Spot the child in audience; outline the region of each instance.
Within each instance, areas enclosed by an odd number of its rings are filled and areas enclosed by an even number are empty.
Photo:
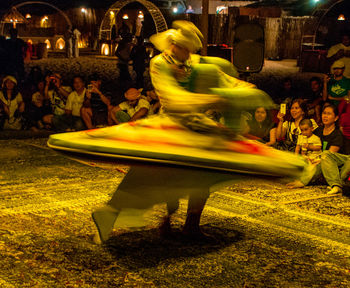
[[[298,154],[301,152],[301,155],[305,157],[311,164],[315,164],[319,162],[320,162],[321,146],[322,146],[320,138],[314,134],[313,133],[313,124],[311,120],[309,119],[304,119],[302,120],[301,120],[299,125],[301,132],[301,133],[298,137],[295,153]]]

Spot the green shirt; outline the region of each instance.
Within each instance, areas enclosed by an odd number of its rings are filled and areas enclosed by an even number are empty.
[[[347,95],[349,90],[350,90],[350,79],[343,77],[343,78],[339,80],[331,79],[328,84],[328,92],[329,96],[336,98],[341,98]],[[338,105],[340,100],[332,100],[331,103]]]

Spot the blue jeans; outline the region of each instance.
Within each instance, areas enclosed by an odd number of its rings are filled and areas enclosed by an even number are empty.
[[[350,156],[338,153],[327,151],[322,152],[321,159],[321,163],[320,163],[323,175],[329,186],[334,187],[332,186],[336,186],[343,187],[344,181],[348,178],[350,170]]]

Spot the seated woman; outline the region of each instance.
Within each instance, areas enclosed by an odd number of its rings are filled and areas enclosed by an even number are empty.
[[[2,89],[0,92],[0,101],[7,118],[4,123],[3,129],[12,130],[22,130],[22,119],[21,115],[24,111],[25,107],[21,93],[18,92],[17,85],[17,80],[12,76],[7,75],[3,80]]]
[[[282,150],[295,151],[296,146],[298,137],[301,133],[299,125],[302,119],[306,118],[307,112],[307,107],[305,103],[304,103],[302,99],[295,99],[292,103],[291,107],[290,112],[292,118],[291,121],[284,121],[284,117],[285,115],[280,112],[278,113],[277,117],[279,120],[276,131],[276,136],[278,140],[283,139],[284,137],[284,141],[277,147]],[[310,119],[313,126],[313,130],[318,127],[314,119]]]
[[[317,128],[313,133],[321,139],[322,149],[321,160],[319,164],[315,164],[309,165],[309,169],[306,169],[300,179],[286,185],[290,188],[300,188],[305,186],[319,177],[322,173],[329,185],[333,188],[330,192],[332,194],[341,193],[342,182],[346,177],[349,170],[348,165],[344,165],[348,159],[348,156],[342,154],[343,152],[343,136],[336,124],[338,117],[338,111],[334,105],[325,105],[322,112],[322,121],[323,125]],[[343,165],[340,174],[337,167]]]
[[[269,146],[275,145],[276,141],[276,132],[275,123],[272,122],[271,116],[266,108],[262,107],[258,107],[255,111],[253,119],[247,121],[247,127],[244,133],[248,138],[252,138],[252,136],[259,141]]]
[[[42,121],[44,116],[52,114],[51,104],[49,100],[50,99],[46,99],[45,94],[45,82],[46,81],[42,80],[38,82],[37,87],[37,91],[32,95],[32,99],[31,104],[28,110],[29,125],[31,129],[31,130],[36,131],[38,127],[40,129],[44,128],[43,122]]]

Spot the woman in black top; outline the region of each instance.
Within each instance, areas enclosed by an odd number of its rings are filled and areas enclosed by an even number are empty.
[[[339,128],[337,127],[336,122],[338,119],[338,111],[335,106],[331,105],[325,105],[322,112],[322,121],[323,125],[315,129],[313,133],[321,139],[322,149],[321,162],[317,164],[312,164],[309,169],[304,172],[300,179],[293,182],[286,184],[290,188],[299,188],[303,187],[307,185],[314,179],[323,174],[326,180],[330,185],[331,187],[335,186],[339,187],[341,184],[330,184],[328,178],[340,178],[339,173],[338,165],[334,164],[337,163],[331,158],[335,155],[343,155],[343,154],[338,153],[342,151],[343,141],[343,136]],[[338,188],[337,188],[331,190],[333,195],[334,194],[332,190],[337,190],[336,194],[339,193]],[[347,158],[346,154],[343,158]],[[325,161],[326,157],[329,160]],[[342,162],[344,164],[346,160]],[[332,157],[329,157],[330,154]]]

